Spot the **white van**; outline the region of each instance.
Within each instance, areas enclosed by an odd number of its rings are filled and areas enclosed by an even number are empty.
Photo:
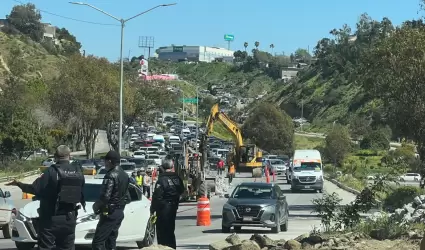
[[[292,166],[290,172],[290,176],[288,176],[288,184],[291,184],[291,188],[292,192],[299,190],[307,189],[318,190],[321,194],[323,191],[324,180],[323,177],[323,168],[321,156],[320,152],[317,150],[295,150],[295,152],[292,161]]]
[[[175,135],[171,136],[170,135],[169,139],[168,139],[170,144],[174,142],[175,143],[180,143],[180,137],[178,136],[173,136]]]

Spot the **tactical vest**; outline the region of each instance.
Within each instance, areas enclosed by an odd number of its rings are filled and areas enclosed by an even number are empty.
[[[56,208],[61,207],[62,205],[66,206],[75,205],[81,202],[82,198],[82,194],[83,188],[82,186],[84,182],[84,174],[78,166],[70,165],[63,165],[59,167],[55,165],[52,165],[56,170],[58,174],[58,195],[57,199]]]

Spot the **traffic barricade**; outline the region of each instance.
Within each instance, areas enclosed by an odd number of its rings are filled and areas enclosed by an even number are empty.
[[[204,196],[203,196],[199,198],[197,202],[197,226],[210,226],[211,224],[211,218],[210,203],[208,198]]]
[[[83,174],[86,175],[96,175],[96,169],[83,169]]]

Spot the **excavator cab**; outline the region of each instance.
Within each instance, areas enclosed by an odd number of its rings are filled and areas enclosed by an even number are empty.
[[[240,153],[239,157],[240,161],[239,163],[240,167],[251,167],[249,168],[257,167],[261,167],[262,161],[262,153],[256,146],[252,144],[248,144],[240,147]]]

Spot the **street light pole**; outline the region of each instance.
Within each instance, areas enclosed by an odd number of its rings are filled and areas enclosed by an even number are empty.
[[[100,12],[120,22],[121,26],[121,31],[120,54],[120,92],[119,111],[120,109],[119,116],[119,139],[118,137],[119,152],[121,155],[122,151],[123,129],[123,102],[124,78],[123,55],[124,32],[125,24],[126,22],[153,10],[157,8],[171,6],[176,5],[176,3],[168,4],[164,4],[158,5],[127,19],[118,18],[92,5],[86,3],[80,2],[69,2],[70,4],[81,5],[87,6]]]
[[[199,115],[199,100],[198,87],[196,87],[196,143],[195,141],[196,148],[196,152],[198,152],[198,145],[199,129],[198,119]]]

